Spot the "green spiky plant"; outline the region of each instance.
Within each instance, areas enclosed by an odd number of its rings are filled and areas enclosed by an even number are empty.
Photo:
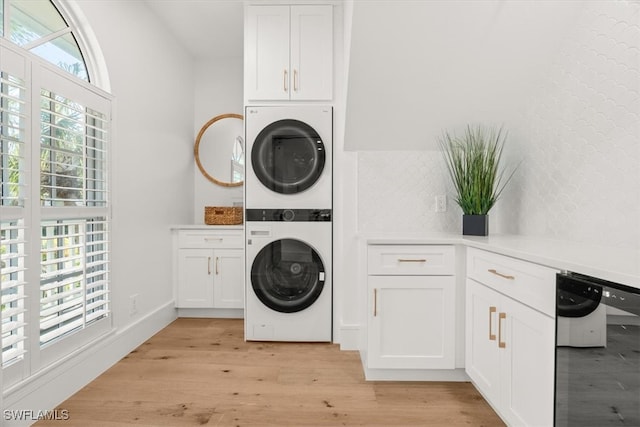
[[[505,170],[500,164],[507,133],[501,128],[487,128],[480,125],[472,126],[468,124],[462,137],[457,137],[445,131],[439,142],[443,150],[445,161],[456,191],[456,201],[466,215],[486,215],[499,198],[504,188],[513,176],[517,168],[512,171],[509,175],[505,175]]]

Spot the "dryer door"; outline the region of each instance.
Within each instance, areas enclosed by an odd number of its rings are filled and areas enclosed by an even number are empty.
[[[326,155],[324,143],[317,132],[310,125],[297,120],[287,119],[274,122],[265,127],[258,135],[253,143],[251,152],[252,168],[257,177],[264,186],[273,191],[283,194],[293,194],[302,192],[312,186],[320,177],[324,168]]]
[[[258,299],[268,307],[278,312],[289,313],[301,311],[312,305],[320,295],[323,289],[325,280],[325,271],[324,266],[319,256],[313,248],[301,241],[293,239],[281,239],[273,242],[261,249],[254,260],[251,269],[251,281],[252,287]]]

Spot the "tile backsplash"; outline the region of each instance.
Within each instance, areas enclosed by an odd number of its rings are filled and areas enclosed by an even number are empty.
[[[505,124],[510,131],[505,161],[511,164],[522,160],[519,170],[491,214],[490,232],[504,232],[634,248],[640,247],[640,3],[636,1],[587,2],[551,66],[541,78],[532,97],[524,102],[516,120]],[[452,199],[452,188],[440,151],[372,151],[358,153],[358,215],[360,231],[459,231],[461,211]],[[435,197],[439,194],[448,194],[447,212],[435,213]]]

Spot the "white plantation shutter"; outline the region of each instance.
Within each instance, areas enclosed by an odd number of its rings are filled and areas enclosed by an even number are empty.
[[[0,45],[0,228],[0,303],[2,363],[3,368],[22,360],[26,349],[26,271],[27,267],[26,244],[26,222],[27,210],[24,205],[28,197],[27,175],[28,153],[26,145],[29,123],[29,92],[27,88],[25,59],[17,53]]]
[[[24,206],[25,191],[24,186],[24,167],[26,112],[26,90],[24,80],[4,71],[0,71],[0,153],[2,177],[2,185],[0,189],[0,205],[5,206]]]
[[[0,226],[0,274],[1,296],[2,366],[7,365],[20,359],[25,352],[24,345],[25,337],[25,268],[25,231],[21,221],[1,221]]]
[[[40,286],[40,344],[45,345],[74,331],[85,328],[93,322],[108,317],[108,278],[107,223],[103,218],[102,219],[64,220],[48,221],[42,224],[42,240],[41,260],[42,270]]]
[[[109,253],[108,166],[109,104],[103,97],[84,90],[85,83],[72,81],[56,72],[45,72],[42,77],[42,88],[40,92],[40,195],[41,213],[40,346],[47,347],[73,334],[90,329],[95,324],[109,321]]]

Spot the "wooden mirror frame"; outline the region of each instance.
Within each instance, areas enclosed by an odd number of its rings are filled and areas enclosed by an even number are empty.
[[[210,175],[205,169],[200,160],[199,151],[199,147],[202,137],[207,129],[217,121],[227,118],[232,118],[244,120],[244,116],[239,114],[230,113],[216,116],[203,125],[196,138],[194,149],[194,155],[196,163],[201,173],[210,181],[216,184],[226,187],[236,187],[244,184],[244,180],[236,183],[227,182],[221,181]]]

